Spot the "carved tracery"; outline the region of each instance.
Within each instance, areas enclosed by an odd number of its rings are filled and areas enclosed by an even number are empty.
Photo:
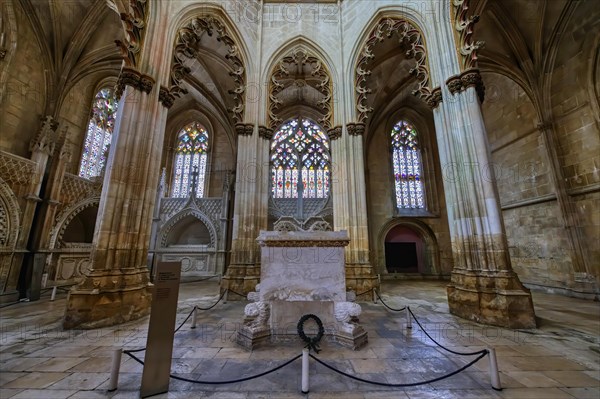
[[[376,45],[387,39],[394,37],[398,40],[401,48],[409,59],[414,59],[417,63],[409,72],[417,78],[418,86],[413,92],[414,95],[427,102],[432,95],[432,90],[429,86],[430,77],[425,44],[422,33],[411,22],[404,19],[387,17],[381,20],[371,32],[363,47],[357,63],[355,75],[356,104],[358,116],[358,122],[364,122],[373,109],[367,105],[367,99],[372,90],[368,85],[367,79],[371,74],[370,63],[374,60],[375,56],[373,52]]]
[[[461,67],[461,71],[465,71],[472,68],[477,68],[477,51],[484,46],[485,42],[481,41],[473,42],[474,25],[479,21],[479,15],[473,15],[469,16],[470,0],[452,0],[452,4],[454,13],[453,18],[453,22],[455,30],[459,53],[462,59]]]
[[[296,47],[280,60],[275,66],[270,76],[269,86],[268,127],[275,130],[284,120],[280,115],[284,108],[291,105],[305,105],[318,109],[321,115],[317,120],[324,128],[328,129],[332,127],[333,112],[332,89],[332,80],[327,69],[322,61],[303,47]],[[320,94],[313,96],[309,93],[314,89]],[[286,90],[290,92],[285,95]],[[290,95],[293,90],[294,94]]]
[[[170,83],[168,88],[162,88],[161,101],[165,106],[170,106],[175,99],[188,92],[183,86],[183,81],[187,75],[191,73],[191,69],[185,65],[188,60],[198,58],[198,48],[201,38],[205,34],[211,37],[215,34],[215,39],[227,47],[227,53],[225,57],[231,69],[229,73],[234,82],[234,88],[228,91],[234,101],[234,105],[229,110],[232,114],[234,122],[238,123],[243,122],[245,105],[244,100],[245,87],[246,83],[245,68],[239,50],[239,46],[228,31],[226,26],[221,20],[214,16],[194,17],[187,25],[178,30],[170,75]]]

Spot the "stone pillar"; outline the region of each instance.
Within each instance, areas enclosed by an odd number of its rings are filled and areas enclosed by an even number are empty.
[[[449,79],[447,83],[450,93],[444,92],[444,102],[434,110],[434,114],[442,168],[453,254],[455,266],[447,289],[450,312],[461,317],[488,324],[511,328],[536,328],[535,317],[530,293],[521,283],[516,273],[512,270],[490,151],[479,102],[483,94],[480,75],[475,69]]]
[[[172,50],[172,43],[167,32],[168,2],[155,2],[150,5],[140,1],[134,18],[145,19],[145,24],[126,24],[126,29],[136,30],[128,38],[133,41],[144,39],[142,47],[140,42],[117,43],[123,51],[125,63],[117,87],[117,95],[121,95],[118,114],[105,174],[91,257],[92,269],[82,282],[70,291],[63,326],[67,328],[94,328],[122,323],[148,314],[151,300],[151,287],[147,265],[147,260],[153,213],[160,173],[160,166],[167,112],[167,105],[159,103],[159,83],[167,84]],[[133,19],[133,11],[131,15],[121,17]]]
[[[376,284],[376,278],[373,273],[373,269],[369,261],[369,249],[364,162],[363,137],[365,125],[361,123],[346,125],[347,135],[343,135],[338,139],[330,133],[330,139],[332,136],[332,158],[333,164],[332,171],[334,230],[348,230],[350,238],[350,244],[345,248],[346,278],[347,289],[352,290],[363,298],[371,297],[371,290]]]
[[[226,273],[221,282],[221,289],[229,289],[237,293],[245,295],[249,292],[253,291],[260,280],[260,249],[256,241],[260,231],[266,229],[267,221],[266,212],[268,201],[263,188],[269,169],[264,167],[268,164],[268,141],[261,139],[258,134],[253,134],[256,127],[252,124],[240,124],[235,125],[238,136],[234,207],[233,216],[231,258]],[[227,297],[231,300],[246,299],[236,294]]]

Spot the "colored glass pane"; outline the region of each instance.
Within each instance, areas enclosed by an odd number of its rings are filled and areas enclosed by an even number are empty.
[[[425,205],[423,183],[421,179],[421,174],[422,166],[417,131],[411,124],[405,121],[399,121],[393,128],[391,133],[392,155],[392,161],[395,185],[396,203],[398,208],[403,209],[424,209]]]
[[[175,150],[174,173],[172,188],[172,197],[183,198],[190,196],[190,191],[192,187],[193,175],[194,171],[197,171],[196,182],[196,197],[203,198],[206,174],[208,151],[208,135],[205,129],[198,122],[192,122],[179,131],[177,143]]]
[[[274,135],[271,144],[271,175],[272,195],[276,198],[298,198],[298,180],[299,174],[298,169],[302,170],[301,178],[304,186],[303,197],[308,198],[326,198],[329,193],[330,166],[331,160],[328,137],[318,125],[306,118],[296,118],[282,125]]]

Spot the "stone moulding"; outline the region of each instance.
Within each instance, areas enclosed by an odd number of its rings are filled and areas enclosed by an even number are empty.
[[[135,89],[149,94],[154,87],[155,81],[151,76],[143,74],[134,68],[124,66],[122,69],[117,82],[115,90],[115,98],[120,99],[125,90],[125,86],[129,86]]]
[[[175,96],[171,93],[169,89],[161,85],[159,91],[159,101],[162,105],[168,109],[171,108],[175,100]]]
[[[258,131],[260,137],[266,140],[271,140],[273,136],[273,129],[271,129],[265,126],[259,126]]]
[[[373,50],[377,44],[396,35],[403,49],[406,49],[406,56],[416,61],[416,66],[409,71],[418,80],[418,88],[412,93],[426,102],[433,92],[429,87],[430,76],[427,58],[427,49],[421,31],[408,20],[399,18],[385,17],[374,28],[364,44],[355,69],[356,108],[359,122],[364,122],[373,109],[367,105],[368,96],[373,90],[367,86],[367,80],[372,72],[369,68],[369,64],[375,57]]]
[[[485,87],[483,83],[479,69],[474,68],[465,71],[460,74],[451,77],[447,79],[446,84],[450,92],[454,95],[463,91],[470,87],[474,87],[477,93],[480,102],[483,102],[485,97]]]
[[[358,122],[360,123],[348,123],[347,126],[347,131],[349,135],[354,136],[360,136],[364,135],[365,131],[365,123]]]
[[[431,94],[426,101],[428,105],[431,109],[435,109],[443,101],[442,90],[441,92],[441,87],[435,87],[437,88],[433,89]]]
[[[234,106],[229,109],[235,122],[240,123],[244,120],[245,101],[244,96],[246,83],[245,68],[239,52],[240,47],[229,33],[224,23],[217,16],[193,17],[187,25],[179,29],[176,38],[172,62],[170,77],[169,91],[175,98],[179,97],[188,91],[182,87],[184,78],[191,72],[190,68],[184,65],[187,60],[197,58],[197,52],[195,48],[203,35],[212,36],[216,33],[216,40],[227,47],[227,53],[225,57],[231,69],[229,73],[234,82],[234,89],[228,91],[233,98]]]
[[[254,125],[252,124],[237,123],[235,126],[236,133],[240,136],[252,136],[254,129]]]
[[[268,127],[274,129],[283,123],[283,119],[278,116],[278,110],[283,106],[283,102],[277,97],[287,87],[282,80],[290,79],[292,67],[296,67],[309,65],[311,69],[309,73],[310,76],[319,80],[315,87],[324,97],[316,102],[316,106],[322,110],[322,117],[316,121],[326,129],[332,128],[333,110],[332,79],[322,60],[310,53],[310,51],[302,46],[293,49],[276,64],[270,76],[269,82],[268,107]],[[306,85],[306,80],[301,82]]]
[[[470,0],[452,0],[452,7],[455,13],[452,15],[455,32],[455,37],[457,41],[459,58],[462,58],[461,69],[463,71],[477,67],[477,51],[484,46],[485,42],[481,41],[473,42],[474,25],[479,21],[479,15],[468,16]]]
[[[299,231],[287,232],[279,232],[272,231],[268,232],[262,232],[257,241],[260,246],[279,247],[344,247],[348,245],[350,240],[346,231],[332,232],[323,232],[321,236],[316,236],[314,232],[303,232]]]
[[[115,43],[120,50],[122,57],[125,62],[125,66],[135,68],[138,63],[138,58],[143,44],[148,13],[147,10],[148,0],[128,0],[129,12],[120,14],[125,34],[125,41],[115,40]]]
[[[327,132],[330,140],[336,140],[340,138],[342,134],[342,126],[335,126],[335,127],[328,129],[328,131]]]

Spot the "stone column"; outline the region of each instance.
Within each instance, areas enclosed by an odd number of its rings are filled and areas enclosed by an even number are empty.
[[[350,243],[345,249],[346,275],[346,282],[347,288],[366,298],[372,295],[370,290],[376,285],[376,278],[373,273],[373,269],[369,261],[369,249],[364,161],[363,136],[365,129],[365,124],[347,124],[346,129],[347,134],[336,140],[338,136],[330,130],[330,138],[332,138],[332,185],[334,213],[334,227],[335,231],[348,230],[350,238]]]
[[[479,322],[511,328],[536,328],[535,317],[530,293],[521,283],[511,266],[508,248],[488,141],[479,102],[483,94],[480,75],[475,69],[449,79],[447,83],[450,94],[444,89],[444,102],[434,110],[434,114],[442,168],[453,254],[455,266],[447,289],[450,312],[459,316]]]
[[[267,222],[265,210],[268,205],[262,187],[269,171],[264,167],[268,162],[268,141],[261,139],[258,134],[253,134],[256,127],[252,124],[239,124],[235,125],[238,136],[234,207],[233,216],[231,258],[226,273],[222,280],[221,289],[229,289],[237,293],[245,295],[249,292],[253,291],[260,280],[260,247],[255,243],[261,229],[266,229]],[[246,298],[234,294],[227,297],[231,300],[238,300]],[[267,155],[265,160],[265,150]]]
[[[140,17],[138,8],[135,18],[145,18],[146,24],[127,24],[126,28],[138,30],[128,37],[133,41],[145,36],[142,48],[139,43],[116,43],[124,50],[125,62],[116,91],[120,94],[119,110],[104,180],[91,257],[92,270],[82,283],[70,290],[63,326],[67,328],[94,328],[122,323],[148,314],[151,300],[151,285],[147,265],[147,260],[153,213],[159,176],[167,108],[159,100],[159,87],[154,81],[166,84],[169,75],[170,55],[173,51],[167,30],[168,2],[155,2],[151,4],[139,2],[142,12]],[[148,12],[147,7],[152,7],[152,13]]]

